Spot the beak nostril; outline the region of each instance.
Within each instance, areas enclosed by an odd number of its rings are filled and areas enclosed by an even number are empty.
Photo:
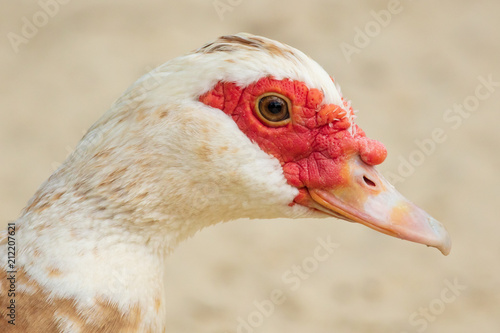
[[[363,176],[363,179],[365,183],[369,186],[373,187],[377,187],[376,186],[375,182],[368,178],[369,177]]]

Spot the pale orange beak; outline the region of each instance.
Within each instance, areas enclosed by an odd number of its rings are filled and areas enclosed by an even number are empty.
[[[332,189],[307,189],[312,200],[309,205],[318,210],[336,217],[363,224],[373,229],[392,236],[437,248],[445,255],[449,254],[451,247],[451,241],[443,225],[420,208],[415,205],[403,196],[372,166],[366,164],[358,157],[354,157],[348,162],[345,170],[346,184]]]

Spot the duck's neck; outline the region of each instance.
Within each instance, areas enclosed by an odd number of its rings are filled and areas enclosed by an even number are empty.
[[[75,311],[91,312],[95,309],[103,314],[103,320],[113,321],[119,318],[128,322],[136,321],[137,326],[160,332],[164,329],[166,297],[164,290],[164,266],[165,249],[157,247],[151,244],[159,241],[153,237],[145,237],[131,230],[119,227],[113,220],[98,221],[90,219],[81,220],[81,223],[69,223],[65,220],[54,223],[35,223],[29,218],[25,217],[16,222],[19,227],[17,235],[18,252],[16,269],[27,276],[29,283],[44,291],[44,297],[52,299],[55,304],[66,304],[58,300],[66,300],[75,305]],[[112,318],[105,318],[108,312],[120,314]]]
[[[131,204],[125,205],[110,199],[110,195],[100,195],[84,185],[73,187],[66,182],[59,182],[56,175],[46,183],[30,202],[23,215],[16,223],[18,249],[17,268],[25,273],[33,283],[50,292],[51,298],[72,300],[78,309],[95,308],[96,304],[110,304],[125,316],[130,315],[134,309],[140,309],[140,318],[142,327],[147,327],[159,332],[164,328],[166,296],[164,292],[164,258],[181,240],[189,235],[188,231],[179,229],[180,223],[176,223],[170,218],[147,210],[139,199],[136,205]]]

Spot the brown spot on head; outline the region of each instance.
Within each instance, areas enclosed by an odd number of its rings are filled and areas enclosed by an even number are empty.
[[[166,111],[161,111],[159,114],[159,118],[161,119],[166,117],[168,114],[168,112]]]
[[[196,155],[200,160],[205,161],[210,161],[210,157],[212,154],[212,153],[211,149],[207,146],[202,144],[195,150]]]
[[[287,46],[261,37],[250,35],[228,35],[219,37],[216,41],[207,44],[195,51],[195,53],[232,52],[241,49],[264,51],[275,56],[287,57],[293,54],[293,51]]]
[[[244,38],[240,36],[236,35],[225,35],[227,36],[223,36],[219,37],[218,42],[224,42],[233,44],[237,44],[250,47],[257,48],[261,48],[263,44],[262,41],[254,37]]]

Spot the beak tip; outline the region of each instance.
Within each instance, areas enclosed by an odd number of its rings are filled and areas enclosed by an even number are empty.
[[[451,248],[450,246],[440,245],[435,247],[445,256],[448,256],[450,252]]]
[[[437,247],[441,252],[442,254],[446,256],[450,253],[451,249],[451,240],[449,236],[447,234],[446,236],[442,243],[438,246]]]
[[[448,233],[444,227],[440,222],[435,219],[431,217],[429,217],[429,223],[431,227],[435,233],[438,238],[437,244],[432,246],[436,247],[442,254],[446,256],[450,253],[451,249],[451,239]]]

